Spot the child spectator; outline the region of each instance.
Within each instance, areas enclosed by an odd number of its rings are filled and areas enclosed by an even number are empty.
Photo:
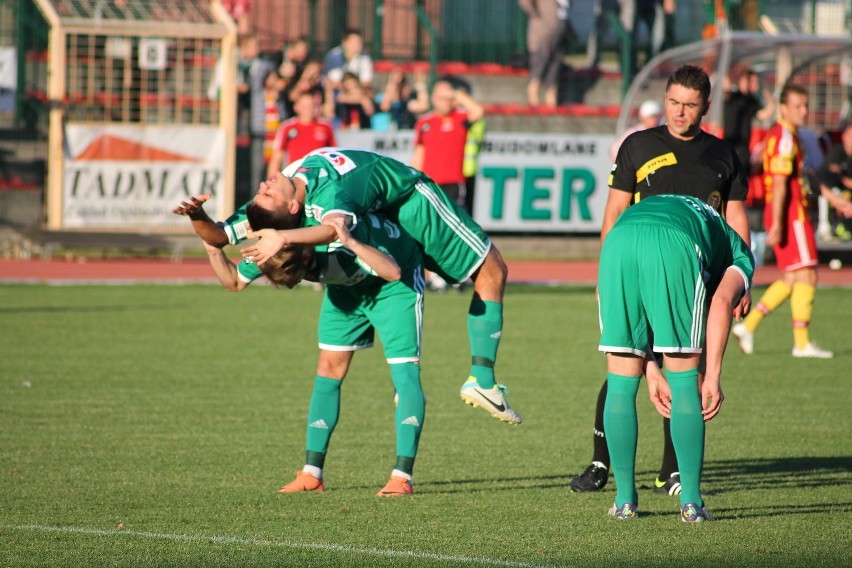
[[[373,117],[373,128],[377,130],[387,130],[376,125],[377,117],[380,113],[385,114],[390,125],[398,129],[412,129],[416,122],[417,116],[429,110],[428,94],[425,82],[425,77],[422,71],[415,72],[415,87],[410,83],[403,71],[396,69],[389,73],[385,90],[376,97],[376,102],[378,106],[378,111]]]
[[[309,46],[307,38],[302,36],[287,45],[283,51],[282,56],[282,61],[279,66],[278,71],[282,78],[284,83],[282,91],[282,99],[287,111],[287,116],[293,116],[293,102],[286,96],[299,81],[309,61]]]
[[[328,146],[337,146],[331,124],[324,120],[318,119],[319,113],[319,107],[313,95],[308,90],[300,94],[294,105],[296,116],[283,122],[277,132],[273,146],[273,152],[267,168],[267,177],[282,170],[283,166],[303,157],[308,153],[316,149]]]
[[[353,73],[364,88],[368,90],[372,88],[373,72],[373,63],[370,55],[364,52],[364,46],[363,37],[357,29],[348,29],[345,33],[341,45],[329,51],[325,58],[323,66],[323,75],[330,84],[331,89],[339,89],[343,80],[343,76],[346,71]]]
[[[325,91],[321,81],[321,62],[314,60],[309,60],[305,65],[301,74],[295,82],[290,82],[285,87],[285,97],[287,101],[288,116],[292,116],[296,113],[294,107],[295,101],[299,99],[303,93],[310,93],[314,98],[316,105],[321,108],[325,101]],[[325,117],[330,118],[332,113]]]
[[[341,83],[341,87],[334,103],[334,118],[337,125],[341,128],[357,129],[362,128],[370,128],[370,121],[375,111],[375,107],[371,97],[354,73],[345,71]],[[328,101],[330,95],[327,87],[326,100]]]

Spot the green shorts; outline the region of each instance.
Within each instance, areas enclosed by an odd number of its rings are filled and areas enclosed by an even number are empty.
[[[400,226],[416,241],[421,244],[425,255],[424,263],[427,269],[440,275],[449,282],[461,282],[467,279],[480,267],[491,248],[491,241],[482,228],[435,184],[427,179],[417,183],[414,192],[408,200],[399,207],[398,218]]]
[[[670,228],[641,223],[633,223],[614,227],[608,234],[601,253],[598,282],[601,335],[599,351],[615,353],[627,353],[645,356],[652,329],[653,351],[664,353],[701,353],[704,342],[706,327],[706,290],[702,260],[694,244],[684,233]]]
[[[354,351],[372,347],[374,342],[374,332],[378,330],[384,349],[385,356],[389,364],[420,361],[423,308],[423,281],[415,285],[399,281],[375,287],[365,287],[328,285],[320,312],[318,338],[320,349],[335,351]]]

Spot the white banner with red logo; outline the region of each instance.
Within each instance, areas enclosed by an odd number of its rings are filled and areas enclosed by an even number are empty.
[[[62,199],[62,228],[95,228],[129,230],[174,228],[186,229],[187,219],[173,214],[171,210],[183,200],[195,195],[208,194],[213,197],[204,207],[213,219],[224,218],[226,213],[221,198],[225,189],[224,168],[226,152],[224,131],[217,127],[205,126],[90,125],[70,124],[65,129],[65,152]]]

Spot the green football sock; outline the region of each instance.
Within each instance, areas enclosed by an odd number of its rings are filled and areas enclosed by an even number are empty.
[[[394,468],[392,474],[396,474],[396,472],[402,473],[406,475],[409,480],[410,480],[413,474],[413,470],[415,458],[414,457],[398,456],[397,457]]]
[[[672,393],[671,430],[672,439],[676,453],[682,488],[680,500],[682,506],[688,503],[696,503],[703,507],[703,503],[700,493],[700,481],[703,465],[705,434],[705,424],[703,419],[700,395],[698,388],[698,369],[693,369],[688,371],[678,372],[666,371],[666,376]]]
[[[316,377],[308,414],[306,447],[307,453],[306,463],[322,468],[322,464],[310,463],[318,461],[319,457],[317,454],[321,454],[323,459],[328,450],[329,442],[337,423],[340,409],[340,393],[342,381],[323,377],[317,375]]]
[[[492,388],[496,385],[494,369],[503,326],[503,304],[499,302],[483,301],[475,294],[469,307],[468,320],[468,329],[472,359],[470,375],[475,377],[479,386],[485,389]]]
[[[641,376],[626,376],[607,373],[607,392],[604,410],[604,428],[609,451],[612,471],[616,482],[616,506],[620,507],[626,503],[638,504],[638,494],[635,487],[635,461],[638,438],[638,424],[636,408],[636,398]]]
[[[420,366],[413,362],[390,364],[392,380],[398,395],[398,402],[395,414],[397,459],[395,468],[411,476],[425,416],[425,401],[420,380]]]

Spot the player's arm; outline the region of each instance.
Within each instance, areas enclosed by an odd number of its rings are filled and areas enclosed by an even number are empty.
[[[345,215],[336,215],[322,221],[323,223],[333,227],[341,244],[348,249],[375,272],[378,276],[390,282],[398,281],[401,277],[401,269],[393,257],[372,246],[366,244],[354,238],[347,227]]]
[[[745,288],[742,297],[734,309],[732,317],[738,321],[747,315],[750,310],[751,304],[751,283],[753,278],[755,266],[755,261],[750,246],[737,235],[729,230],[729,239],[732,252],[732,257],[731,266],[728,271],[738,271],[743,279]]]
[[[258,241],[242,250],[242,256],[256,263],[262,264],[277,253],[284,246],[290,244],[305,244],[312,245],[327,244],[337,239],[336,231],[331,225],[318,225],[316,226],[285,230],[264,229],[248,233],[247,237]]]
[[[220,248],[229,244],[228,236],[223,228],[212,220],[203,208],[203,203],[211,199],[211,195],[207,194],[191,197],[189,201],[183,201],[171,211],[175,214],[186,216],[191,220],[193,228],[198,236],[203,240],[205,244]]]
[[[749,163],[742,164],[733,146],[727,145],[734,168],[733,173],[727,185],[727,197],[722,204],[721,212],[729,227],[735,231],[749,247],[751,234],[745,202],[748,196],[749,188],[748,179]]]
[[[737,234],[743,241],[746,247],[750,249],[750,228],[745,205],[745,201],[739,200],[726,202],[725,211],[725,218],[727,223]],[[751,289],[745,291],[744,297],[745,301],[742,314],[733,314],[738,320],[749,313],[751,306]]]
[[[749,223],[745,206],[745,202],[741,200],[727,202],[725,209],[725,219],[730,227],[742,238],[746,245],[750,246],[750,232]]]
[[[629,207],[633,199],[633,193],[612,187],[614,188],[610,188],[604,213],[601,231],[601,245],[604,243],[606,236],[622,213]]]
[[[705,421],[712,419],[718,412],[724,398],[720,382],[723,358],[729,336],[733,314],[744,298],[747,284],[743,274],[738,270],[730,268],[726,272],[712,297],[708,314],[705,350],[706,354],[706,370],[704,380],[701,387],[702,413]]]
[[[244,289],[249,283],[240,279],[237,268],[227,257],[222,249],[205,243],[205,246],[211,266],[223,287],[229,291],[238,292]]]
[[[767,227],[766,244],[772,246],[779,244],[783,236],[784,226],[784,211],[786,206],[787,194],[787,186],[788,176],[776,174],[772,176],[772,183],[773,187],[771,213],[771,226]]]

